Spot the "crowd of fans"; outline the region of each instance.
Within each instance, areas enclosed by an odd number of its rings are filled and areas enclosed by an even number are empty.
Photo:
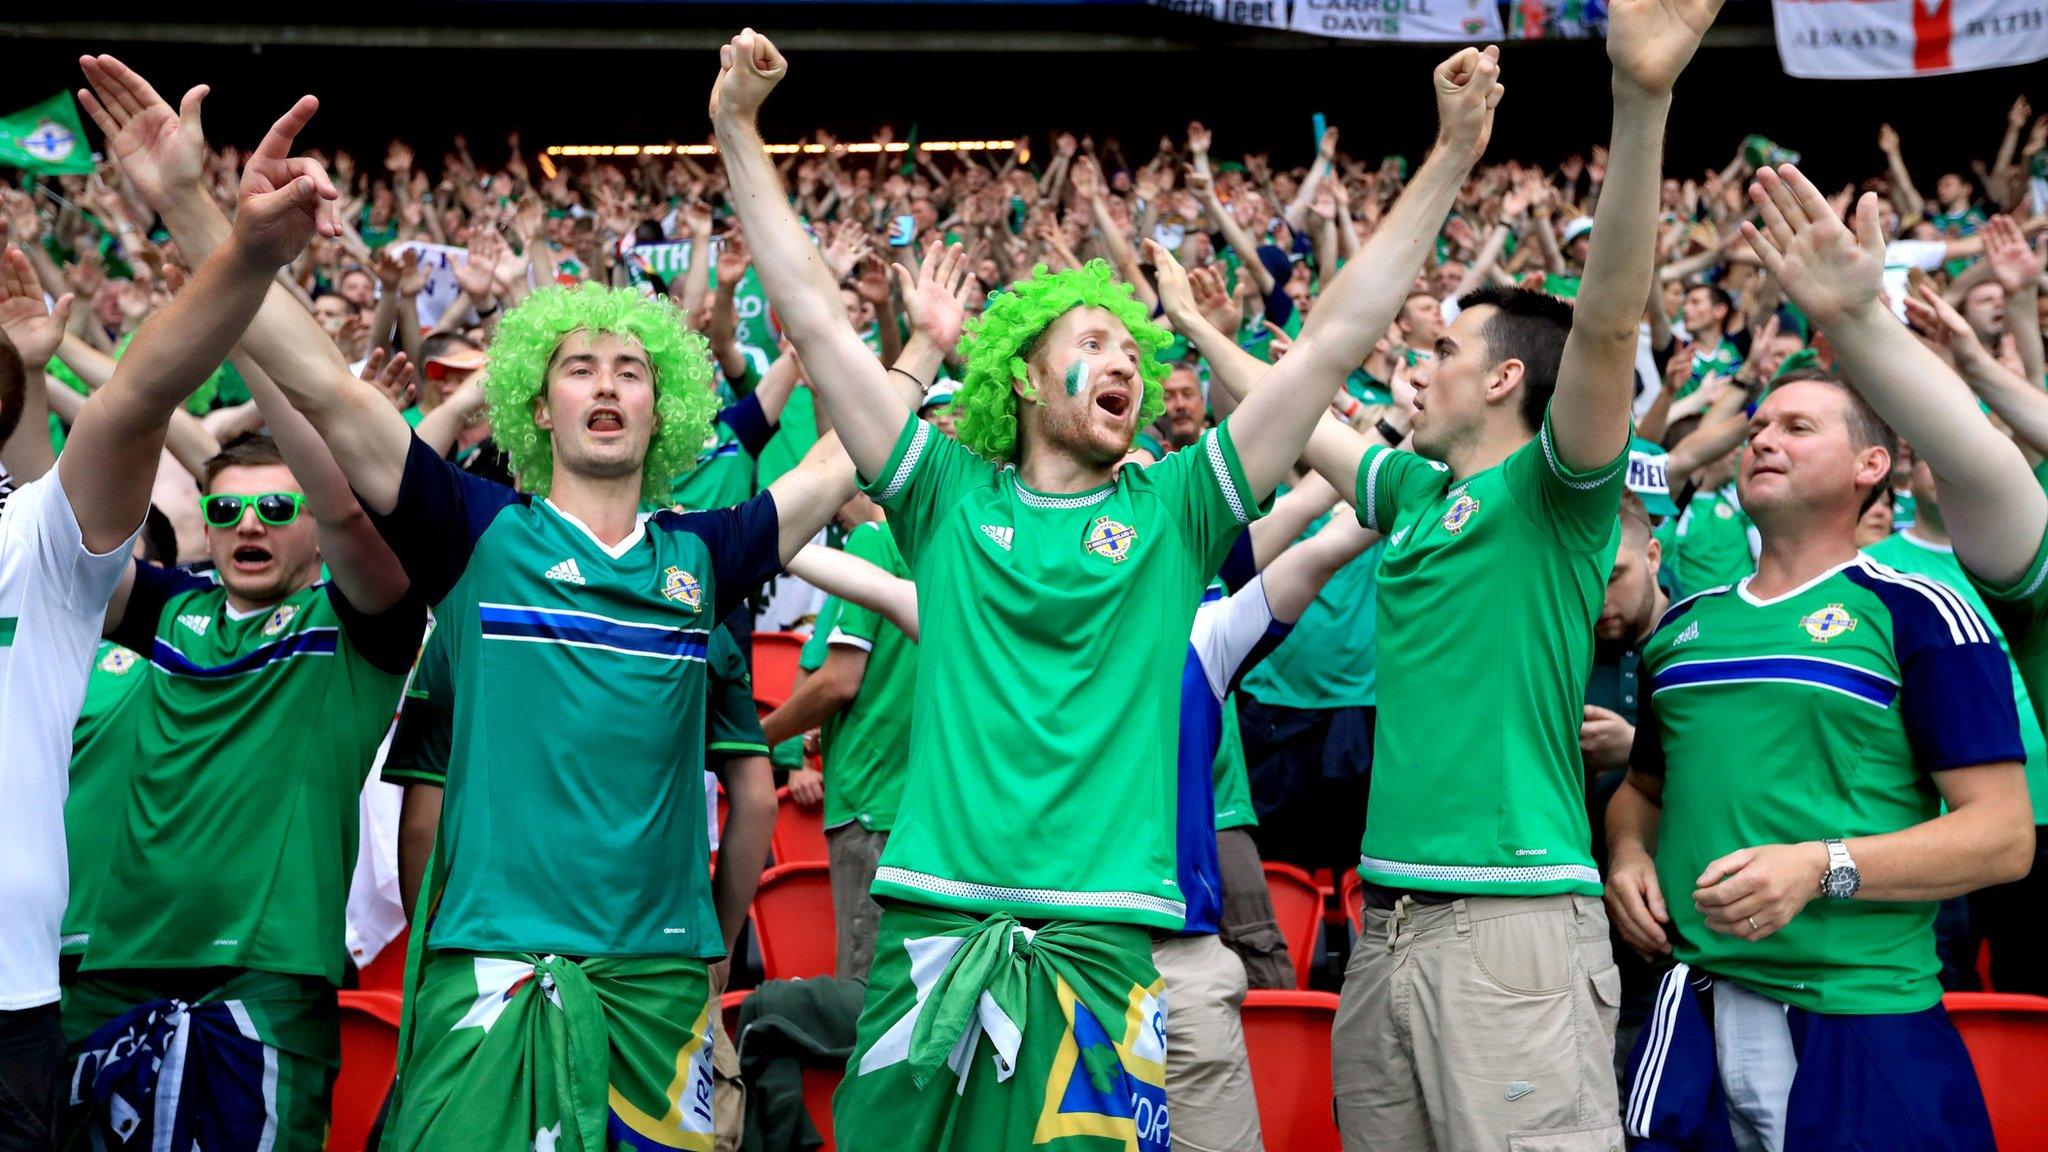
[[[488,663],[463,636],[417,645],[427,608],[405,578],[440,590],[482,580],[480,566],[530,566],[548,582],[599,583],[593,562],[503,543],[472,481],[547,493],[535,473],[572,463],[541,385],[512,396],[505,364],[536,338],[518,315],[555,307],[554,287],[615,290],[621,300],[667,299],[689,332],[649,338],[640,365],[659,377],[679,355],[708,357],[699,406],[718,414],[702,443],[655,460],[689,465],[632,482],[642,514],[755,507],[758,493],[779,492],[785,564],[657,558],[661,600],[719,607],[692,658],[707,662],[709,695],[688,704],[705,728],[702,767],[722,778],[730,815],[702,904],[675,913],[692,933],[736,938],[765,862],[776,789],[822,811],[830,845],[839,977],[879,973],[901,900],[886,855],[912,775],[913,699],[974,684],[919,688],[920,622],[958,618],[958,590],[925,584],[893,491],[802,487],[844,437],[864,480],[863,431],[824,401],[835,363],[791,341],[813,338],[816,315],[783,306],[788,264],[758,201],[721,157],[544,158],[519,138],[456,146],[437,158],[395,139],[380,157],[307,149],[293,164],[199,137],[199,100],[187,96],[182,118],[118,63],[90,62],[88,107],[109,140],[94,176],[24,177],[0,192],[0,462],[23,491],[57,470],[88,399],[130,371],[204,378],[168,417],[162,452],[147,443],[147,519],[122,572],[72,737],[61,979],[66,1058],[40,1076],[0,1061],[0,1089],[62,1097],[67,1129],[115,1125],[141,1082],[117,1041],[233,1063],[232,1021],[219,1038],[199,1027],[206,1003],[310,1002],[351,977],[345,939],[378,942],[376,875],[398,877],[384,917],[447,918],[448,945],[480,953],[472,997],[491,990],[481,956],[521,919],[460,886],[460,870],[499,867],[488,843],[496,817],[456,801],[464,733],[492,683],[460,670]],[[1149,386],[1108,407],[1136,425],[1122,469],[1164,468],[1177,452],[1215,453],[1241,390],[1224,385],[1233,364],[1316,354],[1316,321],[1339,274],[1389,227],[1424,158],[1362,159],[1371,144],[1332,126],[1306,168],[1275,167],[1267,141],[1218,139],[1199,123],[1150,145],[1090,136],[1085,125],[1009,152],[856,151],[823,133],[773,162],[800,227],[834,286],[845,321],[936,432],[984,451],[989,434],[964,398],[977,379],[972,332],[1013,284],[1067,272],[1126,284],[1165,341],[1139,353],[1160,366],[1156,409]],[[1661,179],[1654,230],[1654,283],[1634,341],[1625,495],[1592,534],[1603,550],[1604,600],[1577,650],[1592,654],[1574,718],[1592,852],[1601,873],[1639,880],[1656,838],[1607,809],[1634,812],[1661,620],[1755,573],[1766,543],[1737,478],[1749,438],[1773,425],[1758,413],[1772,382],[1820,379],[1839,359],[1830,334],[1751,234],[1773,234],[1770,177],[1788,157],[1762,138],[1731,139],[1722,169]],[[1392,629],[1378,602],[1383,560],[1403,536],[1361,502],[1373,496],[1322,482],[1307,457],[1269,505],[1259,565],[1273,554],[1313,559],[1291,629],[1231,661],[1214,719],[1213,873],[1221,878],[1211,930],[1243,967],[1173,1005],[1193,1019],[1200,999],[1295,985],[1259,863],[1282,860],[1335,878],[1357,868],[1380,759],[1382,641],[1417,638],[1415,620]],[[1886,308],[1975,392],[2030,463],[2048,459],[2048,121],[2020,97],[2007,109],[1952,109],[1954,132],[1982,136],[1986,162],[1949,172],[1914,165],[1914,136],[1927,124],[1887,126],[1876,141],[1834,141],[1832,163],[1867,157],[1867,175],[1826,197],[1824,216],[1846,222],[1875,193]],[[1410,285],[1351,365],[1329,415],[1375,444],[1402,445],[1442,358],[1458,354],[1450,328],[1463,310],[1506,307],[1513,289],[1571,302],[1598,273],[1590,267],[1609,181],[1620,175],[1594,127],[1581,155],[1519,156],[1502,138],[1458,181]],[[1901,444],[1863,508],[1855,543],[1886,567],[1950,589],[1946,610],[1993,619],[1956,560],[1945,472]],[[1942,988],[1980,987],[1979,951],[1998,990],[2048,994],[2041,872],[1943,901],[1937,923]],[[257,312],[262,286],[237,298],[241,319],[170,354],[147,337],[181,332],[178,303],[226,281],[213,265],[256,225],[250,196],[317,195],[332,176],[333,215],[288,257]],[[343,362],[412,428],[415,444],[366,484],[337,413],[362,393],[311,403],[289,377]],[[1621,990],[1618,1065],[1662,1012],[1671,946],[1610,890]],[[271,1127],[294,1148],[290,1093],[323,1102],[329,1087],[318,1014],[258,1016],[239,1035],[268,1048],[313,1058],[264,1088]],[[1368,931],[1355,944],[1385,952],[1459,890],[1367,870]],[[537,971],[564,1003],[591,994],[553,955],[608,956],[592,939],[632,940],[599,907],[549,921]],[[504,736],[546,749],[555,768],[610,772],[615,758],[674,739],[578,726]],[[800,676],[788,699],[757,720],[747,689],[755,629],[809,633]],[[480,1101],[463,1118],[496,1111],[489,1048],[454,1057],[431,1047],[406,1092],[438,1091],[438,1077]],[[318,643],[350,667],[346,707],[251,673]],[[399,818],[361,843],[386,859],[356,863],[358,812],[343,796],[367,777],[406,789]],[[639,319],[595,322],[537,346],[549,373],[560,356],[612,357]],[[2035,824],[2048,814],[2048,755],[2016,668],[2012,681]],[[522,666],[494,685],[548,708],[584,689]],[[613,1080],[613,1124],[661,1115],[666,1081],[650,1090]],[[601,386],[580,452],[637,422]],[[41,1009],[29,974],[0,983],[0,1019]],[[517,1146],[550,1147],[579,1121],[534,1103],[543,1119]],[[1043,699],[1048,726],[1067,708],[1118,712],[1127,684],[1089,700]],[[1086,549],[1121,563],[1127,524],[1109,525]],[[419,1001],[419,1013],[484,1020],[482,1003]],[[721,1032],[704,1096],[738,1076]],[[625,861],[649,892],[682,859]],[[0,1118],[0,1148],[36,1147],[39,1129]],[[719,1104],[717,1124],[689,1130],[737,1142],[737,1105]],[[1087,856],[1087,843],[985,846],[986,850]],[[76,516],[87,554],[127,537]],[[669,1076],[703,1024],[671,1021],[681,1040],[666,1049]],[[1494,496],[1451,506],[1442,529],[1455,533]],[[744,947],[709,980],[749,983]],[[792,542],[796,493],[821,523]],[[1465,700],[1465,722],[1496,726],[1496,705]],[[1335,989],[1346,970],[1341,949],[1313,976]],[[1006,528],[979,528],[1002,553],[1025,556]],[[240,1147],[241,1129],[205,1132],[206,1148]],[[553,813],[495,833],[545,836]],[[1501,1076],[1509,1103],[1540,1069]],[[687,407],[664,396],[659,418],[681,424]],[[437,457],[469,479],[428,480]],[[1117,752],[1098,748],[1097,772],[1119,772]],[[404,683],[404,704],[391,742],[379,749]],[[1267,568],[1274,619],[1283,622],[1275,569]],[[451,828],[483,864],[448,851]],[[458,562],[434,535],[466,536]],[[555,899],[574,904],[578,886],[559,876]],[[64,475],[65,490],[120,478]],[[1017,921],[1049,934],[1043,907]],[[1928,773],[1898,784],[1931,795]]]

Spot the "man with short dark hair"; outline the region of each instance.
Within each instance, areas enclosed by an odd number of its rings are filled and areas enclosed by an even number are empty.
[[[1632,1057],[1627,1131],[1661,1149],[1771,1149],[1839,1147],[1988,1150],[1995,1145],[1969,1056],[1942,1009],[1933,931],[1936,901],[2023,877],[2033,860],[2033,829],[2008,661],[1981,620],[1953,590],[1870,561],[1855,546],[1860,514],[1889,491],[1895,437],[1864,401],[1838,379],[1781,381],[1756,409],[1738,483],[1765,543],[1755,576],[1679,603],[1665,614],[1646,654],[1652,716],[1639,725],[1628,778],[1607,812],[1611,857],[1606,899],[1624,939],[1644,954],[1671,953],[1680,963],[1662,982],[1653,1023]]]
[[[1678,398],[1682,399],[1698,389],[1710,373],[1732,378],[1744,362],[1744,353],[1727,335],[1727,327],[1733,312],[1733,301],[1724,289],[1712,284],[1696,284],[1688,289],[1684,298],[1682,317],[1692,344],[1691,370],[1687,381],[1680,387]]]
[[[313,181],[293,179],[274,184],[245,179],[233,234],[214,259],[203,262],[173,302],[142,326],[106,385],[87,399],[54,470],[16,490],[0,468],[0,797],[0,1008],[0,1148],[52,1148],[66,1082],[59,1014],[59,930],[68,892],[62,816],[73,730],[108,601],[130,570],[133,543],[144,518],[172,412],[219,364],[262,300],[271,272],[297,254],[315,230]],[[61,339],[68,294],[47,314],[29,261],[17,248],[0,255],[0,293],[11,338],[0,341],[0,430],[21,416],[26,359],[41,367]],[[267,269],[258,283],[236,275],[249,268]],[[43,427],[22,430],[42,438]]]
[[[1416,385],[1412,454],[1343,434],[1312,439],[1308,459],[1353,499],[1363,524],[1388,535],[1379,580],[1379,720],[1360,869],[1366,901],[1364,940],[1352,953],[1332,1046],[1337,1115],[1347,1148],[1494,1147],[1515,1138],[1581,1137],[1598,1146],[1620,1142],[1612,1050],[1619,990],[1591,849],[1578,740],[1595,622],[1615,552],[1616,511],[1625,476],[1639,324],[1653,274],[1660,157],[1672,88],[1720,6],[1715,0],[1623,0],[1611,6],[1607,47],[1613,66],[1614,112],[1610,161],[1574,306],[1528,291],[1483,291],[1466,296]]]

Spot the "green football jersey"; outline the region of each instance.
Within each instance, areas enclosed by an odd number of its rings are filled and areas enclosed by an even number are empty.
[[[1690,376],[1685,384],[1681,386],[1677,398],[1682,399],[1698,389],[1709,374],[1732,378],[1742,365],[1743,356],[1735,344],[1724,336],[1712,349],[1696,349],[1692,356]]]
[[[1378,576],[1378,720],[1360,873],[1369,882],[1393,888],[1495,895],[1602,892],[1591,852],[1578,738],[1597,618],[1614,558],[1626,451],[1592,472],[1573,472],[1553,455],[1548,414],[1540,434],[1495,467],[1456,481],[1442,463],[1377,445],[1367,448],[1355,487],[1360,522],[1388,537]]]
[[[752,692],[751,671],[746,655],[728,629],[722,623],[712,630],[707,656],[708,706],[706,725],[707,766],[715,770],[723,761],[750,756],[768,757],[769,751]]]
[[[1258,819],[1250,794],[1247,765],[1237,713],[1237,695],[1233,692],[1224,701],[1221,708],[1222,722],[1218,751],[1212,768],[1214,827],[1216,831],[1258,825]]]
[[[1934,819],[1942,803],[1931,772],[2023,759],[2008,661],[1980,619],[1956,593],[1929,579],[1903,574],[1861,555],[1789,592],[1765,601],[1750,594],[1748,581],[1680,602],[1667,612],[1645,652],[1650,714],[1638,727],[1631,767],[1664,780],[1655,858],[1679,960],[1742,983],[1776,1000],[1813,1011],[1842,1014],[1915,1013],[1940,1001],[1932,902],[1815,899],[1779,931],[1755,942],[1710,930],[1689,895],[1710,862],[1746,847],[1881,835]]]
[[[828,829],[855,821],[868,831],[888,831],[894,826],[908,769],[913,691],[917,681],[917,644],[871,608],[843,602],[828,634],[828,644],[861,648],[869,654],[857,696],[824,724],[821,733],[825,771],[824,821]],[[845,551],[905,580],[912,578],[885,524],[875,521],[859,526],[846,538]]]
[[[425,619],[415,600],[372,618],[358,613],[332,584],[315,584],[247,616],[230,608],[225,588],[204,578],[138,563],[126,613],[111,638],[149,656],[154,667],[131,702],[136,755],[127,790],[116,797],[73,797],[100,810],[71,813],[72,820],[113,839],[80,970],[237,967],[342,980],[344,911],[358,845],[359,793],[395,712]]]
[[[828,596],[821,604],[813,623],[813,628],[799,652],[799,669],[807,673],[816,672],[823,664],[827,656],[831,631],[836,625],[843,603],[836,597]]]
[[[625,539],[610,547],[559,507],[460,471],[414,440],[394,512],[373,518],[423,595],[434,600],[438,639],[445,635],[453,694],[452,740],[438,847],[447,877],[427,941],[435,948],[596,956],[666,955],[713,959],[724,952],[706,871],[693,866],[710,855],[703,793],[710,631],[755,586],[779,569],[774,499],[766,493],[734,508],[684,514],[656,511]]]
[[[63,955],[81,955],[88,941],[114,838],[89,820],[123,808],[138,755],[133,724],[137,701],[149,698],[136,689],[146,681],[152,666],[130,649],[103,639],[95,655],[81,711],[73,730],[73,747],[65,812],[70,888],[61,928],[61,948]]]
[[[1733,482],[1714,492],[1698,491],[1681,514],[1658,530],[1665,552],[1663,563],[1672,569],[1679,596],[1688,596],[1735,583],[1754,572],[1761,541],[1752,521],[1741,509]]]
[[[440,627],[431,625],[420,658],[406,687],[401,710],[380,777],[386,782],[403,786],[417,783],[445,788],[452,735],[453,691],[447,636]]]
[[[1015,469],[987,462],[917,419],[909,419],[886,467],[864,485],[879,503],[920,591],[921,648],[913,714],[909,783],[873,889],[882,897],[969,911],[1180,928],[1186,908],[1176,877],[1176,778],[1181,676],[1195,610],[1240,530],[1259,512],[1231,445],[1228,421],[1152,467],[1121,469],[1112,483],[1080,493],[1047,495],[1023,486]]]
[[[2025,770],[2036,826],[2048,825],[2048,738],[2044,735],[2039,716],[2016,662],[2012,662],[2005,633],[1965,573],[1952,548],[1923,541],[1909,532],[1897,532],[1863,550],[1872,558],[1898,571],[1931,579],[1957,593],[1984,620],[2000,647],[2008,649],[2008,662],[2012,668],[2012,686],[2018,710],[2021,738],[2026,751]]]
[[[670,505],[680,510],[721,508],[739,504],[754,495],[756,461],[776,430],[763,413],[758,399],[752,393],[719,412],[693,469],[676,478],[671,485]]]

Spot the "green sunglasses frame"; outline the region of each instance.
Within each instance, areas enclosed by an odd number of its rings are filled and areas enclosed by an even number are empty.
[[[295,522],[302,512],[305,499],[304,494],[283,492],[268,492],[251,494],[215,493],[202,496],[199,502],[203,518],[208,526],[218,529],[232,528],[239,523],[250,507],[255,506],[259,521],[270,526],[285,526]],[[292,512],[284,519],[273,519],[262,511],[259,501],[273,496],[291,501]],[[216,522],[210,513],[209,506],[213,501],[229,499],[238,501],[234,517],[224,523]]]

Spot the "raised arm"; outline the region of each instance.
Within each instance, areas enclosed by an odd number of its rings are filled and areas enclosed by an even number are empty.
[[[1902,224],[1923,215],[1925,210],[1925,201],[1914,185],[1911,175],[1902,157],[1899,136],[1890,124],[1886,123],[1880,126],[1879,146],[1886,158],[1892,202],[1902,217]]]
[[[1255,567],[1262,571],[1292,545],[1315,520],[1331,510],[1339,502],[1339,492],[1321,474],[1312,470],[1285,494],[1274,500],[1272,510],[1253,523],[1246,531],[1251,532]]]
[[[1390,325],[1466,175],[1484,151],[1503,88],[1499,83],[1498,50],[1464,49],[1437,68],[1433,78],[1440,120],[1437,144],[1358,256],[1331,280],[1288,353],[1228,419],[1247,480],[1260,499],[1272,491],[1298,457],[1346,375],[1361,362]],[[1154,250],[1155,262],[1165,254]]]
[[[888,382],[888,373],[856,334],[846,316],[836,282],[790,206],[758,130],[755,118],[763,101],[788,70],[784,58],[766,37],[747,29],[721,49],[721,72],[711,98],[711,116],[731,187],[730,196],[745,231],[762,284],[786,332],[804,360],[819,396],[832,408],[835,424],[854,462],[864,474],[873,475],[885,465],[896,440],[911,412]]]
[[[2018,225],[2011,217],[2000,215],[1991,218],[1982,231],[1985,238],[1985,260],[2000,285],[2005,297],[2005,330],[2012,336],[2020,358],[2023,377],[2032,382],[2042,382],[2044,369],[2043,340],[2037,302],[2044,265],[2043,255],[2029,246]]]
[[[394,508],[411,434],[404,420],[379,391],[354,376],[336,347],[303,308],[273,296],[255,325],[245,313],[215,349],[207,373],[239,338],[295,407],[309,418],[353,487],[375,513]],[[164,221],[187,259],[227,252],[228,224],[202,184],[206,146],[199,116],[206,87],[193,88],[175,113],[143,78],[111,56],[82,60],[94,92],[81,92],[81,101],[108,137],[108,146],[133,184]],[[272,127],[248,160],[241,187],[242,203],[232,229],[240,236],[251,205],[280,203],[278,189],[308,188],[305,201],[277,209],[258,239],[274,236],[287,224],[303,231],[296,248],[266,267],[253,299],[261,305],[275,269],[297,255],[315,230],[331,235],[336,227],[326,203],[339,197],[319,164],[289,155],[295,137],[318,106],[309,96]],[[171,306],[176,310],[192,293],[197,277]],[[134,353],[132,346],[121,362],[124,369]]]
[[[2048,457],[2048,393],[2009,370],[1991,351],[1983,347],[1965,318],[1931,285],[1924,285],[1919,294],[1904,301],[1909,321],[1932,341],[1948,350],[1963,380],[2003,423],[2024,448]]]
[[[1188,274],[1165,248],[1147,238],[1147,250],[1155,261],[1162,303],[1168,317],[1212,366],[1211,386],[1220,387],[1223,395],[1239,401],[1252,394],[1267,374],[1278,369],[1250,353],[1220,331],[1204,314],[1212,306],[1219,311],[1230,298],[1215,270],[1207,267]],[[1368,443],[1366,439],[1325,411],[1319,415],[1302,454],[1314,471],[1328,481],[1349,502],[1353,479]],[[1385,323],[1390,324],[1398,299],[1387,309]],[[1412,268],[1399,282],[1404,286],[1413,276]],[[1360,267],[1370,256],[1353,261],[1349,267]]]
[[[19,484],[42,477],[56,464],[48,427],[49,407],[45,367],[61,344],[74,297],[68,293],[59,298],[54,309],[47,307],[32,263],[22,249],[8,244],[0,261],[0,329],[19,357],[22,372],[21,389],[22,407],[13,433],[0,446],[0,462]]]
[[[1262,579],[1274,619],[1283,623],[1295,623],[1334,574],[1380,539],[1380,534],[1364,527],[1353,515],[1332,516],[1313,536],[1290,547],[1262,571]]]
[[[2048,501],[2017,447],[1977,413],[1975,399],[1957,375],[1890,313],[1880,299],[1884,252],[1876,195],[1866,193],[1856,207],[1854,233],[1830,210],[1819,190],[1792,165],[1761,169],[1749,192],[1760,208],[1764,229],[1745,223],[1743,232],[1770,274],[1832,344],[1844,378],[1927,460],[1941,482],[1943,513],[1961,563],[1977,577],[1995,585],[2008,585],[2022,577],[2048,525]]]
[[[1562,355],[1551,410],[1552,435],[1562,463],[1574,471],[1590,471],[1613,461],[1627,446],[1639,325],[1652,287],[1665,126],[1674,85],[1721,6],[1722,0],[1617,0],[1609,6],[1608,53],[1613,65],[1613,118],[1607,179],[1600,196],[1571,330]]]
[[[58,464],[89,550],[101,553],[120,545],[143,519],[171,412],[220,364],[261,303],[276,269],[296,257],[315,233],[333,230],[321,209],[337,193],[316,168],[287,166],[281,152],[275,165],[252,161],[242,180],[238,215],[230,239],[209,257],[169,306],[145,323],[120,360],[111,383],[88,399]],[[318,107],[306,96],[272,128],[269,140],[286,145]],[[116,127],[99,101],[81,93],[89,111],[113,135]],[[186,96],[187,116],[195,122],[203,88]],[[158,99],[166,129],[177,130],[178,118]],[[123,108],[132,116],[145,109],[137,103]]]
[[[876,611],[915,642],[919,639],[917,589],[913,582],[894,575],[866,560],[839,550],[807,543],[787,564],[790,573],[831,595]]]
[[[329,450],[304,415],[292,408],[275,382],[245,349],[230,356],[262,413],[281,455],[306,495],[305,508],[313,516],[320,553],[334,581],[352,605],[367,614],[376,615],[398,602],[410,584],[395,556],[370,523]],[[297,304],[286,299],[285,305],[295,309]]]

